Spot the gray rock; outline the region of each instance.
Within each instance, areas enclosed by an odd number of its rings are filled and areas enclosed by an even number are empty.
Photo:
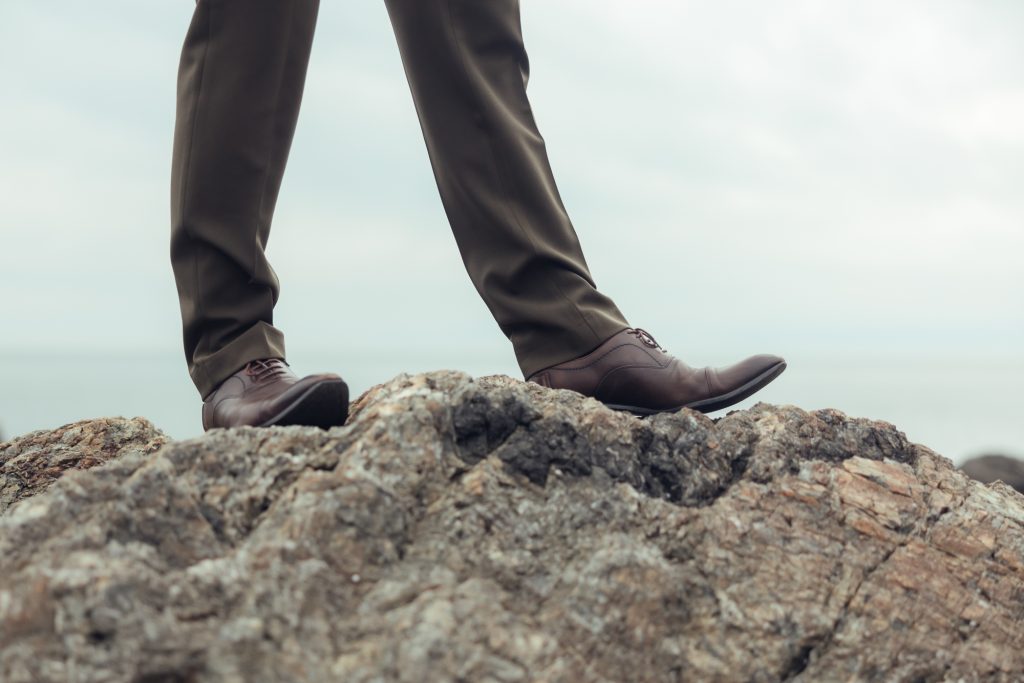
[[[9,683],[51,681],[679,681],[1020,680],[1024,673],[1021,621],[1024,615],[1024,497],[1003,484],[980,485],[887,423],[764,403],[716,420],[688,411],[642,419],[608,410],[593,400],[499,376],[473,379],[460,372],[398,376],[358,398],[348,425],[327,431],[301,427],[219,430],[151,452],[126,453],[90,470],[67,472],[50,489],[14,504],[0,520],[0,679]]]
[[[144,418],[103,418],[78,422],[50,431],[43,430],[30,433],[9,442],[0,442],[0,515],[13,503],[43,491],[67,470],[92,468],[116,457],[131,453],[153,453],[165,444],[169,439]]]
[[[968,460],[961,465],[961,469],[969,476],[983,483],[991,483],[999,480],[1019,491],[1024,493],[1024,461],[1008,456],[991,454],[976,457]]]

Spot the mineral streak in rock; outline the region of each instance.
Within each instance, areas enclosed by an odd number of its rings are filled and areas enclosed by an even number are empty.
[[[1007,486],[976,483],[887,423],[764,403],[714,420],[689,410],[642,419],[609,410],[591,399],[502,377],[480,378],[444,371],[397,378],[360,396],[346,427],[219,430],[150,452],[159,435],[143,438],[125,429],[110,448],[127,451],[90,470],[68,472],[43,493],[30,486],[0,520],[0,679],[9,683],[51,681],[525,681],[1010,681],[1024,678],[1024,498]],[[62,430],[32,436],[39,444],[63,442]],[[51,468],[43,445],[33,466]]]

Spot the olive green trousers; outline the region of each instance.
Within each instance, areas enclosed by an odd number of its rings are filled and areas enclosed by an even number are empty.
[[[527,100],[528,60],[523,43],[518,0],[385,0],[441,199],[470,278],[512,346],[524,377],[545,367],[580,356],[629,325],[612,300],[597,290],[553,179],[545,148]],[[172,166],[170,255],[180,301],[185,353],[192,379],[203,398],[252,359],[285,356],[284,336],[272,323],[280,283],[265,254],[273,213],[298,117],[320,0],[198,0],[180,60]]]

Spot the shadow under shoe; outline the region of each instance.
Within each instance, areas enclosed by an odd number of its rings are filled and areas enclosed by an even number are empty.
[[[327,429],[344,423],[348,415],[348,387],[341,377],[332,373],[311,375],[300,379],[282,359],[255,359],[220,384],[204,401],[202,416],[204,430],[243,426],[306,425]]]
[[[644,415],[690,408],[705,413],[723,409],[747,398],[771,382],[786,369],[784,358],[766,354],[756,355],[729,366],[718,368],[693,368],[670,354],[647,332],[640,328],[626,328],[609,338],[594,350],[578,358],[549,367],[531,375],[527,380],[551,388],[569,389],[603,402],[610,408]]]

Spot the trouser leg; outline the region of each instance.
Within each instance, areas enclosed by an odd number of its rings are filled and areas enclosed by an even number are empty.
[[[629,325],[612,300],[597,290],[553,179],[543,140],[537,128],[526,93],[529,65],[523,43],[518,0],[386,0],[439,192],[467,270],[475,286],[513,347],[525,377],[542,368],[580,356]]]
[[[273,213],[297,119],[320,0],[198,0],[183,48],[179,69],[172,166],[170,254],[180,302],[185,353],[192,379],[203,397],[247,362],[257,358],[284,357],[284,335],[273,325],[273,309],[279,294],[279,282],[265,255]]]

